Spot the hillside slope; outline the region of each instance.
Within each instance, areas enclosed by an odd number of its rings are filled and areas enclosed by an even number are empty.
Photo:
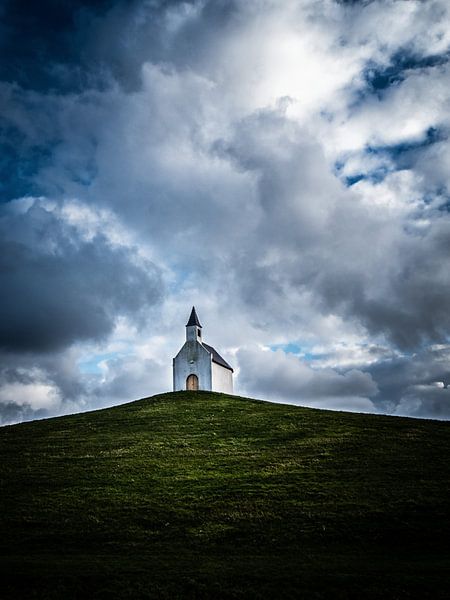
[[[2,598],[362,598],[447,598],[450,587],[450,470],[449,465],[450,423],[314,410],[204,392],[182,392],[166,394],[105,410],[0,428],[0,569]]]

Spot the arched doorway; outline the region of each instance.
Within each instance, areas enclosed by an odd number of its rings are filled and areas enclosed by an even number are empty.
[[[197,375],[193,374],[191,374],[187,377],[186,384],[186,390],[192,391],[196,391],[199,389],[198,386],[198,379]]]

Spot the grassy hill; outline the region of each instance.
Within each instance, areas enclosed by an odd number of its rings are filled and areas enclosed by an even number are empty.
[[[0,428],[0,594],[2,598],[88,599],[127,598],[265,598],[343,599],[348,598],[449,598],[450,589],[450,423],[314,410],[204,392],[181,392],[161,395],[105,410]]]

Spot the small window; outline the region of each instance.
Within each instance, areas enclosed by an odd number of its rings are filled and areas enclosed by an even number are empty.
[[[202,338],[201,337],[201,331],[202,330],[198,329],[198,337]]]

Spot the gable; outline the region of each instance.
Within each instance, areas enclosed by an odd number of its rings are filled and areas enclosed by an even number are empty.
[[[175,361],[183,356],[184,358],[188,355],[192,355],[194,353],[210,355],[211,353],[204,347],[205,345],[197,341],[190,340],[185,342],[177,354],[174,359]]]

